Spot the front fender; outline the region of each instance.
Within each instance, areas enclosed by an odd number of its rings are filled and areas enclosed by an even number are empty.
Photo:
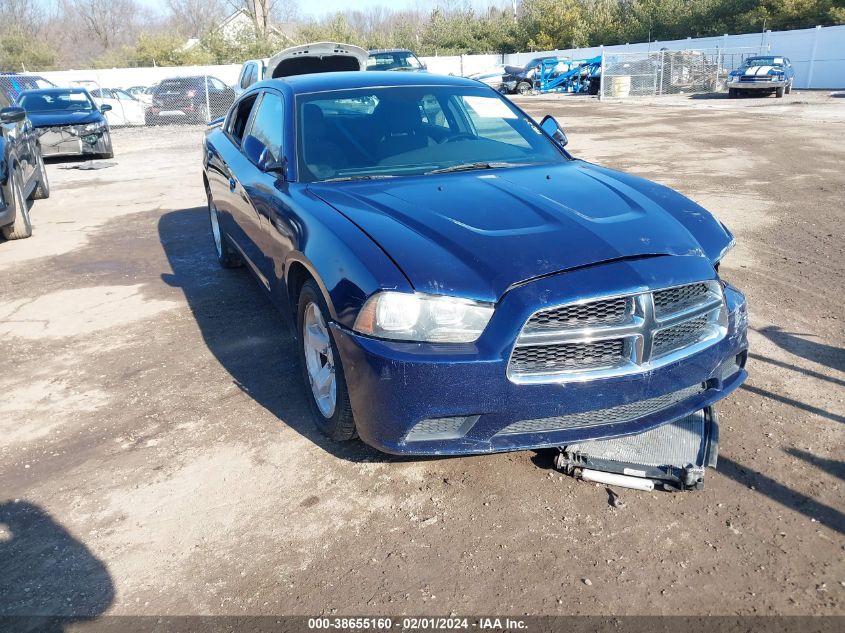
[[[413,286],[396,265],[377,244],[356,225],[342,214],[311,192],[306,188],[291,187],[291,200],[300,211],[297,215],[302,226],[296,228],[297,237],[293,249],[287,254],[284,264],[285,288],[291,288],[290,272],[300,265],[314,278],[322,290],[333,321],[351,329],[359,311],[367,298],[383,288],[413,293]]]

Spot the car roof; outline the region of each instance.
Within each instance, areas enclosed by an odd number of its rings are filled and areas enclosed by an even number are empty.
[[[83,87],[70,87],[66,88],[57,87],[51,88],[29,89],[21,92],[21,94],[31,95],[32,94],[48,95],[74,93],[88,93],[87,89]]]
[[[367,52],[370,54],[389,53],[400,53],[398,52],[406,53],[410,53],[415,54],[410,49],[404,48],[385,48],[381,49],[371,49]]]
[[[255,87],[284,87],[294,94],[374,87],[415,86],[462,86],[478,88],[480,84],[476,81],[467,78],[427,73],[400,73],[389,71],[346,71],[297,75],[284,78],[267,80],[254,84]]]

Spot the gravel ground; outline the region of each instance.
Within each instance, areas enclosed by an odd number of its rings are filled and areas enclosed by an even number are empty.
[[[139,614],[842,614],[845,594],[845,441],[845,344],[843,222],[845,218],[845,100],[826,93],[796,93],[785,99],[671,99],[641,103],[602,103],[586,97],[526,97],[517,101],[535,116],[553,112],[566,128],[574,155],[664,182],[702,203],[735,232],[740,246],[723,262],[723,275],[748,293],[751,322],[750,379],[745,387],[721,404],[721,461],[702,492],[679,494],[618,491],[624,506],[614,508],[605,489],[558,475],[546,451],[455,459],[396,460],[356,443],[336,445],[312,430],[290,338],[279,316],[244,270],[220,270],[213,259],[201,185],[197,129],[117,130],[114,167],[84,172],[74,161],[49,164],[54,195],[33,207],[34,238],[0,246],[0,613]]]

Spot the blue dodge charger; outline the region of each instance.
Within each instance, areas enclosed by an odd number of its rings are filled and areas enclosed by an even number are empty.
[[[467,454],[547,447],[640,433],[706,410],[745,380],[747,311],[744,296],[718,276],[719,262],[735,242],[730,232],[699,205],[665,186],[573,158],[565,149],[566,137],[554,119],[547,116],[540,125],[492,89],[472,80],[430,74],[375,72],[328,72],[272,79],[255,84],[238,98],[225,118],[209,126],[203,143],[204,181],[216,254],[223,267],[245,264],[295,326],[299,355],[316,425],[335,440],[359,438],[382,451],[400,454]]]

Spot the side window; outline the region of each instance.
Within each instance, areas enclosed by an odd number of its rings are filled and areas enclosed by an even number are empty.
[[[245,90],[251,83],[250,76],[253,68],[253,64],[248,64],[243,67],[239,86]]]
[[[208,85],[210,89],[219,91],[225,89],[225,85],[221,81],[216,78],[212,77],[207,78]]]
[[[256,138],[268,149],[274,160],[281,160],[282,154],[283,104],[281,97],[277,93],[267,92],[262,98],[247,134]]]
[[[240,145],[246,127],[252,110],[256,100],[257,95],[250,95],[239,102],[231,112],[227,124],[226,130],[236,145]]]

